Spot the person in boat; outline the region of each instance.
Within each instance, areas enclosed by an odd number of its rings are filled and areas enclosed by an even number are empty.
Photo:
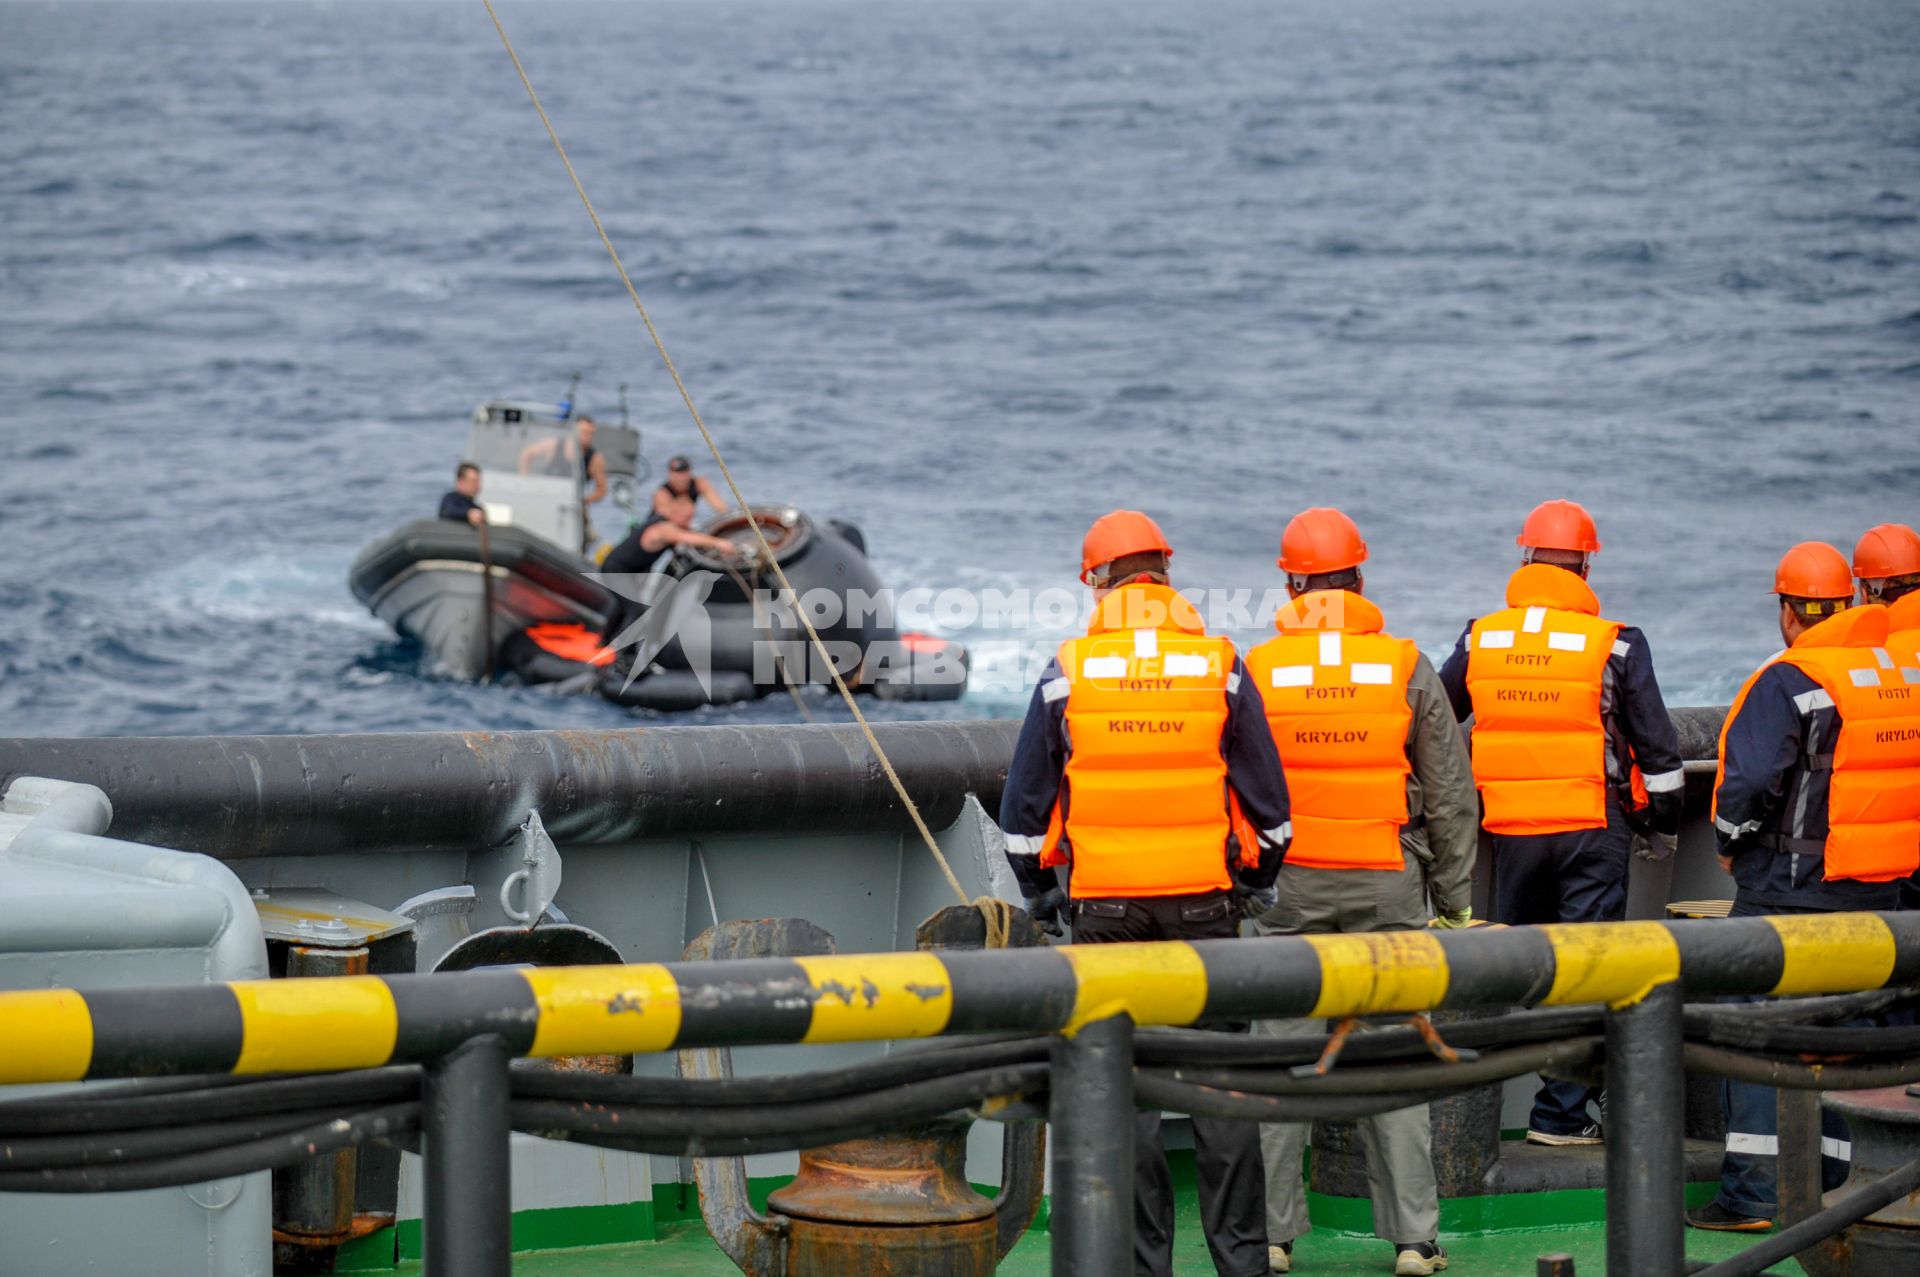
[[[686,509],[690,521],[700,501],[705,500],[717,514],[726,512],[730,507],[711,482],[693,472],[689,459],[683,455],[676,455],[668,460],[666,478],[653,494],[652,509],[656,515],[671,518],[682,508]]]
[[[1876,603],[1853,607],[1854,578],[1845,557],[1831,545],[1808,541],[1790,549],[1775,570],[1779,630],[1788,647],[1750,676],[1736,697],[1722,728],[1713,809],[1721,865],[1737,883],[1730,916],[1787,915],[1896,909],[1902,881],[1920,867],[1920,714],[1911,690],[1920,673],[1889,649],[1890,609]],[[1767,1231],[1777,1214],[1777,1098],[1772,1088],[1727,1080],[1721,1084],[1728,1131],[1717,1197],[1686,1215],[1693,1227],[1721,1231]],[[1847,1126],[1829,1111],[1822,1120],[1823,1180],[1829,1190],[1846,1178]]]
[[[1340,510],[1319,507],[1296,516],[1284,529],[1279,560],[1291,600],[1275,614],[1277,633],[1245,658],[1290,783],[1294,837],[1276,882],[1277,905],[1253,921],[1259,934],[1358,933],[1468,926],[1480,817],[1470,761],[1440,677],[1413,641],[1384,633],[1381,611],[1363,594],[1367,546],[1354,522]],[[1427,1277],[1449,1265],[1437,1238],[1440,1216],[1427,1104],[1361,1118],[1376,1236],[1392,1244],[1399,1277]],[[1292,1243],[1311,1228],[1301,1170],[1310,1123],[1262,1125],[1270,1271],[1292,1272]],[[1325,1031],[1325,1021],[1297,1018],[1256,1022],[1255,1033],[1284,1038]]]
[[[605,499],[608,493],[608,483],[605,456],[594,447],[597,425],[593,418],[583,415],[577,419],[576,436],[583,465],[583,506],[590,506]]]
[[[591,417],[578,417],[573,435],[557,435],[528,444],[520,453],[517,466],[519,474],[563,477],[573,472],[576,462],[580,467],[584,494],[595,492],[594,463],[598,462],[599,476],[597,494],[588,497],[589,504],[605,497],[605,459],[592,445],[598,427]]]
[[[1068,912],[1076,943],[1233,938],[1250,901],[1265,909],[1291,835],[1286,782],[1257,691],[1228,638],[1206,635],[1196,612],[1168,583],[1169,544],[1152,518],[1124,509],[1098,519],[1084,539],[1082,581],[1095,589],[1096,613],[1088,635],[1064,642],[1036,688],[1011,761],[1000,813],[1007,855],[1033,917],[1055,935]],[[1267,1232],[1258,1129],[1250,1123],[1193,1116],[1202,1228],[1221,1277],[1254,1277],[1267,1271]],[[1146,1277],[1171,1275],[1174,1207],[1157,1111],[1136,1115],[1134,1272]],[[1206,1023],[1198,1027],[1244,1034],[1245,1023]],[[1055,873],[1062,865],[1070,871],[1064,890]]]
[[[589,507],[607,497],[608,487],[605,456],[593,446],[598,426],[592,417],[583,414],[577,418],[573,437],[558,436],[533,443],[522,450],[517,467],[521,474],[563,477],[573,472],[574,465],[578,461],[581,484],[581,553],[589,553],[596,539],[589,516]]]
[[[734,558],[747,556],[749,548],[727,539],[704,534],[691,528],[695,507],[691,501],[680,504],[671,514],[651,513],[602,559],[599,569],[601,574],[637,574],[658,570],[665,551],[676,546],[704,549]],[[639,604],[616,592],[613,605],[602,631],[602,642],[610,644],[642,611]]]
[[[480,467],[470,462],[462,462],[457,466],[454,488],[442,496],[438,512],[438,518],[454,521],[463,521],[477,527],[487,521],[485,513],[477,500],[482,482]]]
[[[1625,919],[1628,868],[1636,831],[1645,830],[1642,854],[1665,859],[1676,849],[1685,783],[1679,740],[1656,680],[1649,645],[1639,629],[1600,617],[1600,603],[1586,580],[1599,543],[1594,520],[1578,503],[1554,499],[1533,509],[1516,540],[1524,553],[1506,588],[1506,609],[1470,622],[1440,672],[1458,719],[1473,717],[1472,762],[1497,865],[1494,920],[1511,925]],[[1603,1101],[1600,1089],[1567,1080],[1543,1079],[1532,1109],[1526,1139],[1548,1147],[1598,1144],[1604,1135],[1589,1106]]]

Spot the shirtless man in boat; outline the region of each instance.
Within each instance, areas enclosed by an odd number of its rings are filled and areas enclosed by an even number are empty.
[[[684,507],[691,515],[703,498],[711,505],[716,513],[724,513],[730,508],[709,479],[693,474],[689,459],[682,454],[668,459],[666,480],[653,493],[652,508],[655,515],[665,518],[673,518],[676,512]]]
[[[665,484],[655,495],[655,509],[604,557],[600,565],[601,574],[631,574],[652,571],[666,549],[681,545],[712,551],[736,559],[750,554],[749,547],[691,529],[697,507],[696,486],[705,480],[691,480],[662,511],[662,495],[675,491]],[[638,604],[617,594],[603,631],[603,642],[612,642],[638,614]],[[669,465],[669,474],[690,474],[690,469],[675,470],[676,464],[685,468],[686,460],[677,456]],[[709,497],[724,510],[717,497]]]

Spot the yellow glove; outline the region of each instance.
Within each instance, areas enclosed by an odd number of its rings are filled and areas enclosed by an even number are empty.
[[[1427,923],[1430,929],[1463,929],[1468,927],[1472,920],[1472,912],[1469,906],[1456,911],[1443,911]]]

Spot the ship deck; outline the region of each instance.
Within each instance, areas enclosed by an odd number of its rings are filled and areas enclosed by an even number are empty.
[[[712,1277],[737,1271],[696,1222],[666,1226],[659,1241],[517,1254],[514,1266],[515,1277],[629,1277],[640,1272],[652,1277]],[[1453,1260],[1449,1273],[1478,1277],[1532,1277],[1538,1256],[1559,1251],[1573,1255],[1578,1275],[1604,1274],[1605,1222],[1586,1222],[1563,1227],[1530,1228],[1473,1235],[1443,1235],[1442,1242]],[[1371,1237],[1320,1230],[1296,1243],[1294,1271],[1306,1277],[1343,1277],[1392,1272],[1391,1256],[1383,1243]],[[1200,1236],[1197,1206],[1189,1197],[1177,1217],[1174,1271],[1181,1277],[1210,1277],[1215,1272]],[[997,1269],[1001,1277],[1045,1277],[1049,1270],[1049,1241],[1044,1231],[1032,1230]],[[1730,1257],[1756,1241],[1753,1237],[1688,1231],[1688,1257],[1711,1261]],[[417,1260],[389,1271],[410,1276],[422,1272]],[[1765,1271],[1779,1275],[1800,1272],[1790,1261]]]
[[[1540,1255],[1570,1253],[1581,1277],[1605,1274],[1604,1194],[1593,1188],[1445,1200],[1442,1204],[1442,1242],[1453,1261],[1448,1273],[1485,1277],[1533,1277]],[[738,1271],[712,1241],[697,1217],[659,1221],[652,1240],[522,1251],[514,1256],[515,1277],[716,1277]],[[1365,1202],[1309,1194],[1310,1209],[1320,1226],[1295,1242],[1294,1272],[1311,1277],[1359,1277],[1393,1271],[1388,1246],[1368,1233],[1371,1213]],[[1178,1277],[1210,1277],[1215,1272],[1204,1243],[1193,1189],[1191,1155],[1177,1150],[1169,1155],[1177,1192],[1174,1269]],[[1051,1243],[1042,1217],[997,1269],[1001,1277],[1047,1277]],[[362,1240],[337,1271],[376,1272],[412,1277],[422,1272],[418,1258],[387,1259],[394,1249],[390,1230],[382,1254],[379,1236]],[[1760,1239],[1754,1236],[1689,1230],[1685,1238],[1688,1257],[1709,1262],[1731,1257]],[[1689,1207],[1710,1199],[1715,1186],[1697,1179],[1685,1189]],[[1547,1156],[1598,1160],[1601,1149],[1552,1150]],[[399,1252],[418,1254],[418,1233],[400,1239]],[[1765,1270],[1770,1274],[1798,1274],[1801,1270],[1791,1260]],[[761,1206],[773,1183],[756,1182],[752,1195]]]

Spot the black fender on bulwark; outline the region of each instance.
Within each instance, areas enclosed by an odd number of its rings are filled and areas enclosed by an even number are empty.
[[[539,966],[597,965],[620,965],[626,961],[616,946],[597,932],[573,923],[546,923],[532,928],[506,927],[492,928],[468,935],[446,952],[432,967],[434,973],[474,970],[481,967],[525,964]]]
[[[37,776],[96,785],[112,801],[111,835],[230,859],[365,851],[392,854],[503,845],[534,808],[560,845],[596,845],[652,838],[805,827],[818,834],[913,828],[856,725],[719,725],[584,731],[378,733],[345,735],[134,738],[0,738],[0,791],[17,776]],[[1020,723],[1009,719],[875,724],[872,729],[931,828],[944,829],[958,818],[969,792],[989,811],[997,809]]]
[[[484,930],[465,937],[435,963],[433,973],[469,971],[486,967],[517,966],[551,967],[556,966],[621,965],[626,960],[615,945],[591,929],[573,923],[546,923],[530,928],[503,927]],[[521,1061],[516,1069],[549,1072],[623,1075],[632,1073],[633,1055],[601,1054]]]

